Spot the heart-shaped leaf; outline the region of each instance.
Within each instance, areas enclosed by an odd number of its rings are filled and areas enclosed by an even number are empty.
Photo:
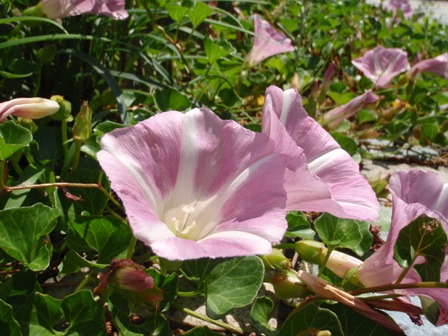
[[[39,271],[45,269],[49,263],[52,251],[52,245],[48,235],[55,228],[56,220],[59,215],[59,211],[41,204],[37,204],[31,207],[13,208],[0,211],[0,247],[7,253],[34,271]]]

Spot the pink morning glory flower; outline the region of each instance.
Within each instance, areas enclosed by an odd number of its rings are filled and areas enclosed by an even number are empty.
[[[267,89],[263,111],[263,130],[275,143],[277,152],[289,154],[288,167],[285,179],[285,186],[287,193],[287,201],[286,206],[288,210],[294,210],[328,212],[338,217],[374,221],[378,220],[379,205],[375,195],[369,184],[362,176],[359,171],[359,166],[352,159],[324,129],[312,118],[308,116],[302,104],[300,95],[293,89],[282,91],[279,87],[272,86]],[[307,166],[311,176],[296,168],[304,165]],[[294,155],[290,153],[298,150],[303,151],[303,156]]]
[[[371,80],[378,88],[385,88],[389,86],[394,77],[408,69],[409,65],[407,58],[407,53],[401,49],[397,48],[385,48],[381,46],[377,46],[377,47],[365,53],[363,57],[352,60],[353,65],[358,69],[363,72],[365,76]]]
[[[375,102],[380,98],[374,94],[369,90],[363,94],[353,99],[348,103],[336,108],[329,111],[323,116],[323,121],[326,126],[330,129],[334,129],[344,120],[349,118],[354,115],[360,110],[366,106]]]
[[[448,53],[446,53],[433,58],[421,61],[415,64],[409,71],[409,76],[413,76],[419,73],[428,72],[436,74],[447,79],[448,79]]]
[[[264,20],[257,15],[254,16],[255,32],[255,38],[253,46],[246,58],[250,66],[253,66],[261,62],[271,56],[282,53],[293,51],[294,49],[289,38],[288,38],[281,32],[276,31],[270,24],[268,21]]]
[[[411,5],[409,1],[410,0],[389,0],[387,5],[386,6],[393,11],[393,15],[394,19],[397,15],[398,10],[399,11],[403,12],[404,17],[408,18],[412,16],[413,12]]]
[[[108,16],[117,19],[124,19],[128,17],[128,13],[125,9],[125,0],[42,0],[41,5],[42,11],[47,17],[52,19],[61,18],[83,14],[99,14]]]
[[[60,108],[59,104],[55,101],[49,99],[34,97],[32,98],[17,98],[6,102],[0,103],[0,123],[6,120],[6,118],[10,115],[27,119],[37,119],[45,117],[53,114],[57,112]]]
[[[417,170],[398,172],[391,177],[389,187],[393,197],[393,205],[392,222],[386,243],[362,264],[358,271],[359,280],[367,287],[394,284],[402,273],[403,269],[394,259],[394,246],[401,230],[421,215],[425,215],[438,221],[446,232],[448,232],[448,183],[444,183],[438,175],[432,172],[425,172]],[[440,305],[440,309],[438,325],[448,323],[448,290],[444,288],[416,288],[412,289],[400,290],[395,291],[407,295],[422,295],[430,297]],[[401,282],[410,283],[421,281],[421,276],[412,268]],[[445,255],[445,261],[441,268],[440,282],[448,282],[448,249]]]
[[[102,149],[97,155],[100,163],[110,180],[112,187],[123,202],[130,225],[136,238],[152,248],[153,252],[159,256],[171,260],[240,256],[271,253],[271,242],[281,240],[286,229],[285,211],[286,194],[284,188],[285,162],[284,155],[275,152],[273,143],[265,134],[249,131],[233,121],[223,121],[208,109],[195,109],[185,113],[171,111],[158,114],[134,126],[116,130],[104,135],[101,141]]]

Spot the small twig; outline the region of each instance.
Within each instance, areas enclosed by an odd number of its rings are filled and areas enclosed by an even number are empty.
[[[4,185],[3,187],[7,192],[16,191],[14,190],[33,189],[43,188],[54,187],[68,187],[89,188],[98,188],[98,189],[102,188],[100,185],[91,183],[81,183],[61,182],[56,182],[52,183],[45,183],[32,185],[14,186],[8,186]]]
[[[357,289],[347,292],[352,295],[357,295],[365,293],[374,292],[378,292],[394,290],[399,289],[423,288],[448,288],[448,283],[444,282],[437,282],[425,282],[405,283],[385,285],[372,287],[362,288]]]
[[[186,314],[194,317],[209,323],[213,324],[231,332],[240,335],[244,335],[244,332],[240,329],[236,327],[230,325],[224,322],[212,319],[204,315],[198,313],[187,308],[182,307],[174,303],[173,302],[172,306],[177,309],[185,313]]]

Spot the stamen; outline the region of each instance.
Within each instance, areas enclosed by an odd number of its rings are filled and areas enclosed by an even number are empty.
[[[192,213],[194,213],[196,209],[192,206],[190,205],[186,205],[181,208],[181,209],[183,213],[180,220],[176,217],[172,217],[170,223],[172,228],[174,229],[176,236],[185,235],[187,235],[196,225],[196,220],[191,220],[190,222],[190,217]]]

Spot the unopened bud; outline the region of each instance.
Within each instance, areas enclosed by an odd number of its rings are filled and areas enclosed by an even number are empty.
[[[43,12],[42,8],[41,3],[40,3],[35,6],[30,7],[24,10],[22,14],[24,16],[30,16],[45,17],[45,15]]]
[[[50,99],[55,101],[59,104],[60,108],[58,112],[51,117],[55,120],[65,120],[70,121],[71,117],[72,107],[70,102],[64,99],[64,97],[59,95],[52,95]]]
[[[155,286],[153,278],[145,272],[143,267],[130,260],[124,259],[114,259],[105,273],[99,275],[100,283],[94,290],[95,294],[100,295],[105,292],[109,285],[133,302],[137,305],[144,303],[148,303],[155,307],[157,307],[164,298],[162,290]]]
[[[154,286],[154,279],[142,270],[132,267],[123,267],[116,270],[113,279],[113,285],[120,289],[136,292],[141,292],[151,288]]]
[[[328,250],[324,244],[316,241],[306,240],[301,240],[296,243],[295,248],[297,252],[304,261],[319,265],[321,265],[325,262],[325,258]]]
[[[4,102],[0,104],[0,123],[2,122],[10,115],[27,119],[37,119],[45,117],[56,113],[59,109],[59,105],[54,101],[48,99],[35,97],[33,98],[19,98]]]
[[[296,243],[296,250],[302,258],[304,260],[318,265],[323,266],[327,257],[328,250],[323,243],[313,241],[303,240]],[[344,278],[346,274],[349,270],[362,264],[362,261],[345,253],[339,251],[333,250],[326,262],[325,266],[338,276]]]
[[[76,142],[80,142],[82,143],[88,140],[91,134],[92,129],[91,124],[92,110],[85,101],[81,107],[80,112],[76,115],[74,124],[73,129],[73,140]]]
[[[281,250],[273,248],[271,253],[272,254],[260,256],[266,268],[276,269],[281,270],[286,270],[291,268],[291,263],[289,259],[283,254]]]
[[[296,272],[292,271],[284,271],[274,275],[271,280],[276,294],[280,299],[301,298],[307,296],[309,293],[306,285],[297,276]]]

